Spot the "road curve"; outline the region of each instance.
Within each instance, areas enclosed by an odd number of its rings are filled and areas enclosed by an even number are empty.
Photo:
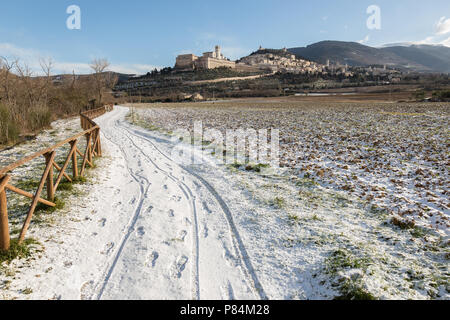
[[[161,142],[146,130],[129,125],[125,120],[129,109],[115,106],[115,110],[98,119],[105,142],[105,149],[110,144],[116,145],[126,161],[130,184],[138,185],[139,194],[130,195],[129,203],[119,212],[113,213],[129,216],[129,223],[119,242],[111,244],[107,263],[101,276],[96,280],[90,299],[186,299],[190,300],[207,299],[267,299],[266,295],[260,283],[232,217],[232,213],[225,202],[209,183],[200,176],[186,168],[180,166],[164,153]]]

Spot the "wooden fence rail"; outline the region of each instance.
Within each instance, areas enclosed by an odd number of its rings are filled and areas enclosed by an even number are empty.
[[[113,105],[108,105],[101,108],[80,113],[81,126],[84,131],[65,140],[53,146],[37,152],[14,163],[4,168],[0,168],[0,250],[7,251],[10,247],[10,236],[7,203],[7,190],[28,198],[32,199],[29,209],[18,239],[19,243],[23,243],[38,202],[50,207],[55,207],[55,194],[63,178],[69,182],[73,182],[84,175],[87,165],[93,168],[93,157],[101,157],[102,153],[100,137],[100,127],[92,120],[113,109]],[[33,195],[10,184],[11,177],[13,170],[26,164],[42,155],[45,159],[45,169],[40,180],[37,190]],[[67,144],[70,144],[70,150],[62,167],[55,162],[56,151]],[[86,147],[83,154],[78,147],[78,141],[84,136],[86,139]],[[46,185],[47,195],[46,199],[41,198],[41,193]],[[70,176],[66,171],[72,161],[72,172]],[[78,168],[78,154],[83,160],[80,168]],[[54,168],[59,172],[55,180],[54,176]]]

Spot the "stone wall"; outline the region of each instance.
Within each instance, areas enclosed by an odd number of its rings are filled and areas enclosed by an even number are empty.
[[[221,67],[228,67],[234,69],[236,65],[237,64],[233,61],[224,60],[211,58],[207,58],[206,61],[207,59],[206,63],[207,69],[213,69]]]
[[[253,66],[241,63],[237,63],[235,67],[236,71],[243,72],[257,72],[262,71],[260,70],[262,69],[257,66]]]
[[[176,59],[176,63],[175,67],[181,69],[193,69],[195,61],[198,60],[198,57],[192,54],[186,54],[184,55],[179,55]]]
[[[226,67],[234,69],[236,65],[236,63],[232,61],[216,59],[215,58],[211,58],[201,57],[195,61],[195,67],[198,69],[213,69],[221,67]]]

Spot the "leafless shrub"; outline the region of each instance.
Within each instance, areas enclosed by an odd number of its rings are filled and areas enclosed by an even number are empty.
[[[17,59],[12,60],[5,57],[0,57],[0,146],[20,140],[20,136],[26,134],[33,134],[46,127],[54,120],[58,118],[74,115],[92,106],[92,102],[96,101],[98,106],[102,104],[105,96],[105,92],[114,86],[117,80],[114,73],[106,71],[109,65],[107,59],[97,59],[93,61],[91,66],[94,72],[92,75],[80,76],[74,74],[54,76],[52,72],[54,64],[51,58],[43,58],[39,60],[42,75],[36,75],[29,65]]]

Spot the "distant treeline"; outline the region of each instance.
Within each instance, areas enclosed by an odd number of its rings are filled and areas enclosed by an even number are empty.
[[[438,102],[450,102],[450,90],[434,90],[436,91],[431,91],[431,101]],[[419,90],[415,92],[414,91],[413,97],[418,101],[422,101],[429,98],[426,91],[424,90]]]
[[[94,74],[87,76],[66,75],[56,77],[51,75],[52,65],[52,60],[41,61],[42,76],[34,76],[29,67],[17,60],[12,61],[5,58],[0,58],[0,147],[23,140],[28,135],[34,135],[42,129],[49,126],[53,120],[77,114],[81,111],[105,102],[105,90],[114,86],[116,80],[114,74],[105,71],[109,64],[105,59],[94,60],[91,65]]]

